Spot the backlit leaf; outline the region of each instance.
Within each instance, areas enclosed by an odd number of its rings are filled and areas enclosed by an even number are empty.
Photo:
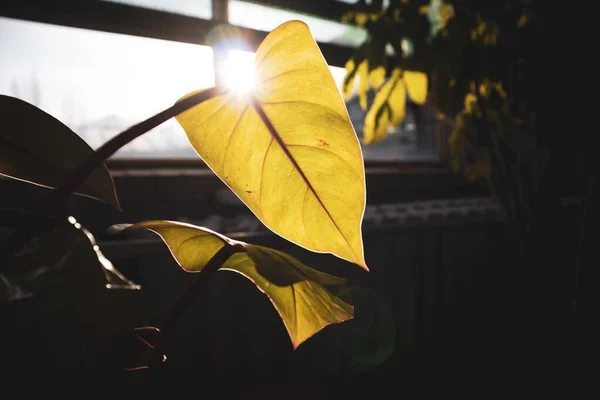
[[[413,102],[421,105],[425,103],[427,96],[427,75],[421,72],[411,71],[404,71],[403,75],[407,90],[408,95]]]
[[[315,252],[327,252],[355,263],[367,269],[364,258],[361,231],[362,217],[365,206],[365,189],[364,166],[361,149],[347,112],[346,107],[327,65],[307,26],[301,21],[290,21],[278,27],[267,36],[256,52],[255,63],[257,86],[249,95],[232,91],[205,102],[179,115],[177,119],[186,132],[193,147],[207,164],[236,194],[266,226],[276,233],[297,244]]]
[[[425,102],[427,94],[427,77],[424,73],[412,71],[403,71],[396,67],[388,80],[376,94],[373,104],[365,117],[364,130],[363,128],[365,144],[382,142],[387,136],[389,125],[396,127],[400,125],[404,119],[406,114],[406,100],[407,94],[414,103],[421,104]]]
[[[75,133],[55,118],[34,106],[22,100],[8,96],[0,95],[0,174],[16,179],[41,186],[53,188],[60,184],[75,167],[93,153],[93,149]],[[112,179],[106,167],[103,165],[92,173],[82,184],[78,190],[78,193],[99,199],[119,209],[119,206]]]
[[[342,92],[345,100],[350,100],[352,94],[354,89],[357,67],[355,63],[353,58],[351,58],[345,63],[346,74],[342,86]]]
[[[369,64],[368,60],[363,60],[358,67],[358,80],[359,78],[358,89],[359,103],[362,109],[365,110],[367,109],[367,95],[369,88]]]
[[[370,85],[375,89],[379,89],[384,82],[385,80],[386,69],[382,66],[380,66],[375,68],[371,71],[369,75]]]
[[[376,95],[373,103],[365,118],[364,131],[364,140],[365,144],[380,142],[387,137],[387,133],[389,125],[398,126],[404,118],[405,112],[406,91],[403,83],[400,69],[396,68],[392,72],[391,76]]]
[[[282,319],[295,348],[328,325],[345,321],[353,318],[353,307],[336,296],[347,285],[345,280],[310,268],[285,253],[269,248],[238,242],[207,229],[183,223],[164,221],[147,221],[133,225],[127,229],[145,228],[157,233],[168,246],[173,256],[182,268],[189,272],[199,272],[222,247],[235,244],[242,245],[245,251],[236,253],[229,257],[219,269],[234,271],[244,276],[254,283],[270,300]]]

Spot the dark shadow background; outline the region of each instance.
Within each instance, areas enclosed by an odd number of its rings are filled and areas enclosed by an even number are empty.
[[[81,246],[62,266],[31,285],[33,297],[0,306],[2,355],[6,382],[28,382],[32,376],[58,384],[89,383],[99,387],[166,388],[217,388],[235,398],[261,397],[322,398],[357,394],[358,388],[368,388],[372,396],[387,387],[396,388],[395,397],[408,393],[461,393],[482,384],[488,392],[526,387],[547,392],[560,385],[569,385],[572,394],[594,380],[597,349],[597,323],[598,151],[592,144],[596,124],[587,86],[561,84],[568,94],[548,96],[548,81],[554,76],[547,68],[551,61],[561,65],[561,76],[595,76],[584,58],[571,58],[564,69],[551,40],[550,49],[540,45],[538,88],[540,129],[549,132],[543,145],[551,151],[552,161],[543,187],[544,219],[539,237],[531,245],[536,256],[524,259],[518,256],[518,245],[506,233],[501,214],[486,206],[486,192],[453,175],[443,163],[367,165],[368,204],[373,207],[365,221],[365,251],[370,274],[331,256],[308,253],[256,227],[251,218],[244,218],[245,209],[230,198],[221,183],[198,164],[166,163],[150,166],[113,162],[111,168],[124,212],[120,216],[96,201],[74,197],[68,211],[96,235],[102,251],[122,273],[143,287],[140,291],[105,289],[106,277]],[[128,335],[132,328],[145,325],[160,326],[173,303],[194,277],[180,270],[162,244],[153,235],[111,236],[103,231],[109,224],[150,219],[168,219],[215,223],[217,213],[222,231],[249,242],[271,246],[286,251],[313,267],[349,278],[356,292],[356,320],[326,328],[294,351],[279,317],[264,295],[241,276],[220,271],[181,319],[165,365],[157,376],[124,372],[115,366],[135,360],[141,353]],[[19,218],[14,210],[39,197],[42,190],[18,182],[1,179],[3,233]],[[576,41],[588,34],[581,15],[571,21],[580,29],[561,27]],[[549,9],[548,20],[557,15]]]

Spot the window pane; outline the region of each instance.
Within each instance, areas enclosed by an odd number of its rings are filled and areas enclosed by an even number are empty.
[[[357,27],[323,19],[313,16],[298,13],[291,11],[234,0],[229,0],[228,8],[229,16],[229,22],[234,25],[268,32],[285,22],[291,20],[301,20],[309,26],[313,35],[318,42],[333,43],[346,46],[357,47],[364,42],[367,36],[366,30]]]
[[[213,55],[210,47],[29,22],[0,17],[0,37],[11,39],[0,41],[0,93],[17,97],[34,104],[62,121],[95,148],[120,132],[170,106],[182,96],[194,90],[214,85]],[[191,148],[181,127],[173,119],[137,139],[116,154],[122,157],[197,157]]]
[[[212,19],[212,0],[103,0],[113,2],[127,4],[152,9],[174,13],[205,19]]]

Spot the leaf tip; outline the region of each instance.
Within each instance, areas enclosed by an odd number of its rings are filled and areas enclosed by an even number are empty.
[[[106,229],[106,233],[111,234],[118,234],[134,225],[132,224],[123,223],[121,224],[115,224]]]

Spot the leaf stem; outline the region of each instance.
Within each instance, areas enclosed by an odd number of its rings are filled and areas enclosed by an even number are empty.
[[[153,116],[131,127],[114,137],[103,145],[78,165],[58,187],[42,199],[37,208],[40,215],[55,215],[64,205],[69,197],[88,176],[113,154],[127,144],[175,116],[211,98],[224,94],[226,90],[220,87],[213,87],[190,96],[177,102],[172,106]],[[23,229],[19,229],[4,242],[0,258],[0,270],[10,263],[11,258],[23,248],[40,229],[32,230],[29,225]],[[52,219],[51,226],[56,223],[56,219]]]
[[[120,149],[135,139],[190,108],[219,95],[223,94],[225,90],[219,87],[214,87],[190,96],[176,103],[172,106],[153,116],[133,126],[119,134],[104,144],[89,157],[80,164],[61,184],[56,191],[51,192],[45,204],[45,210],[52,211],[61,206],[67,199],[88,176],[105,161]]]
[[[211,259],[206,265],[198,274],[197,280],[183,293],[175,304],[171,309],[160,331],[160,335],[153,350],[153,355],[150,364],[150,368],[158,366],[163,360],[163,356],[176,326],[178,320],[191,304],[198,294],[206,285],[218,270],[227,260],[232,255],[239,252],[246,252],[245,248],[240,244],[233,244],[226,243]]]

